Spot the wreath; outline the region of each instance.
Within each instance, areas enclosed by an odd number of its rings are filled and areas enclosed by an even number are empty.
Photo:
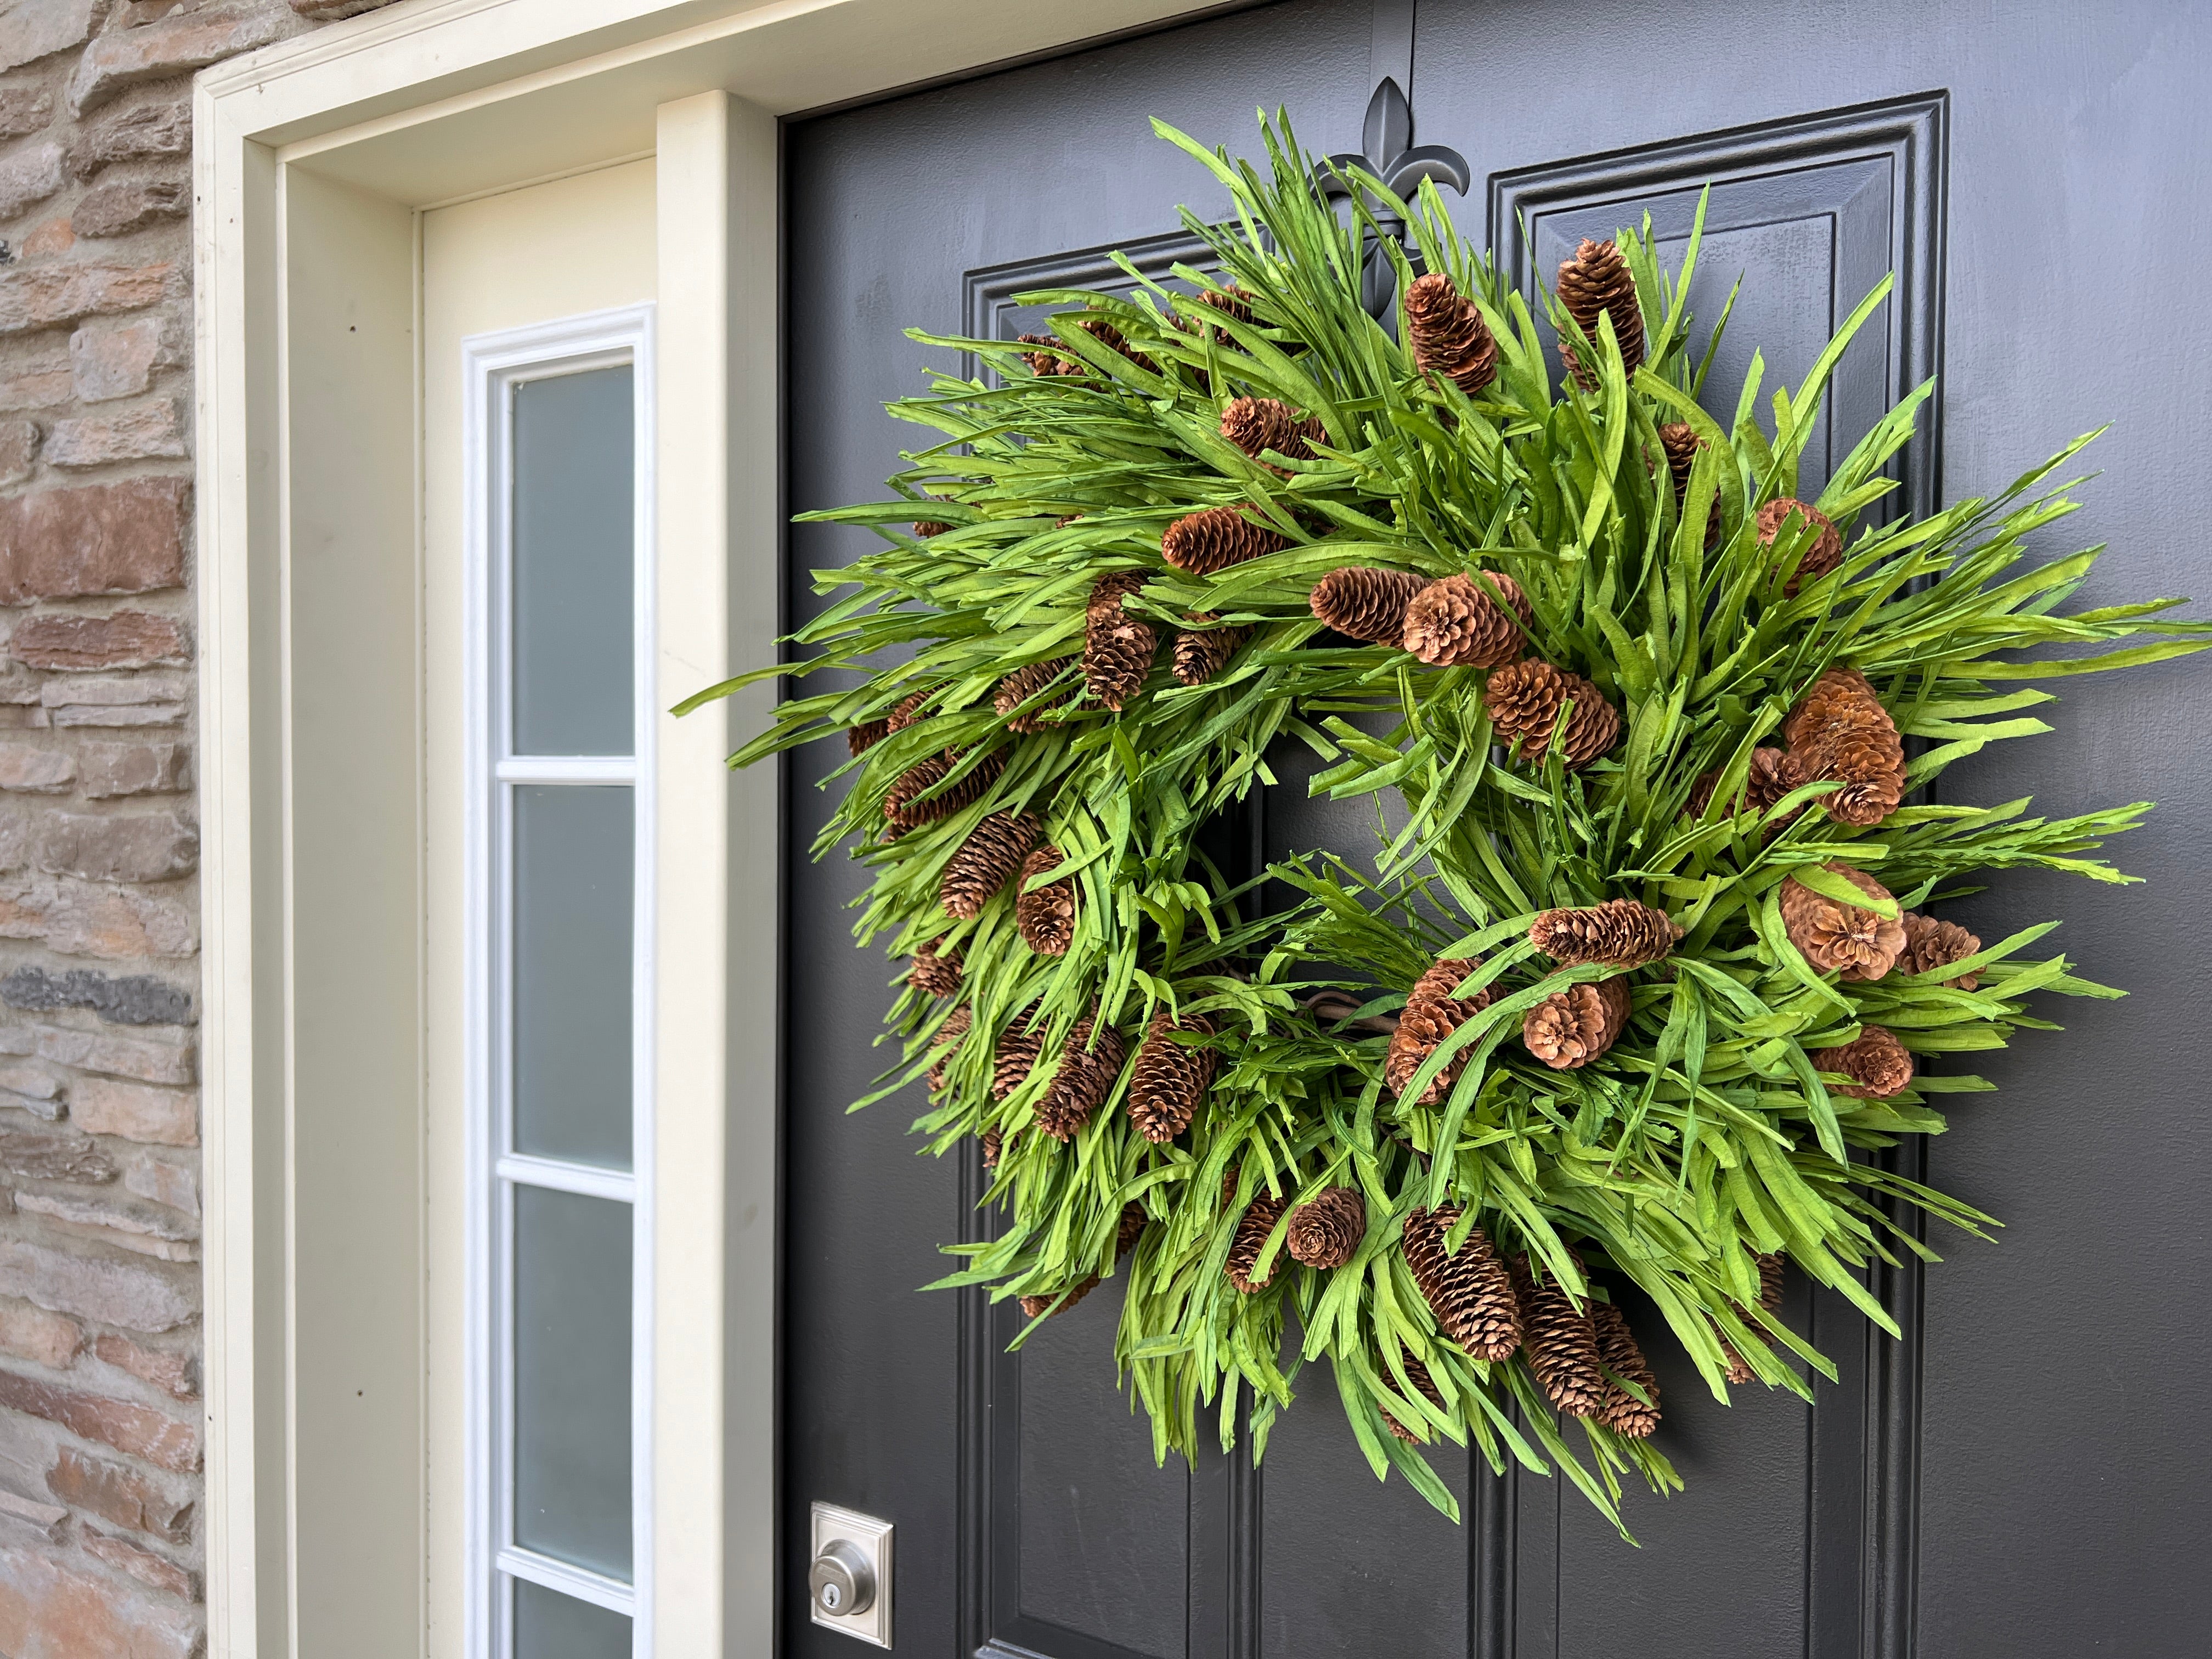
[[[1304,1364],[1323,1361],[1368,1462],[1457,1513],[1422,1449],[1445,1440],[1570,1479],[1617,1524],[1625,1476],[1674,1489],[1646,1345],[1665,1332],[1716,1395],[1752,1381],[1805,1395],[1833,1365],[1778,1316],[1786,1263],[1895,1334],[1866,1271],[1918,1255],[1923,1214],[1984,1237],[1990,1217],[1897,1172],[1881,1150],[1945,1127],[1932,1101],[1991,1086],[1932,1061],[2047,1029],[2029,994],[2118,995],[2032,951],[2054,922],[1986,943],[1930,912],[1985,871],[2030,865],[2128,880],[2091,854],[2148,804],[2061,819],[1927,799],[1947,766],[1995,741],[2045,731],[2033,682],[2197,651],[2208,624],[2165,620],[2177,599],[2062,612],[2096,553],[2035,562],[2028,541],[2074,509],[2057,474],[2085,437],[2005,489],[1913,520],[1880,513],[1929,385],[1901,399],[1807,501],[1796,490],[1831,371],[1889,290],[1885,278],[1763,425],[1758,359],[1725,425],[1698,402],[1722,328],[1698,350],[1686,305],[1704,214],[1671,275],[1644,227],[1581,246],[1541,301],[1559,340],[1556,381],[1530,306],[1457,234],[1432,183],[1408,201],[1356,171],[1327,189],[1279,114],[1258,168],[1154,124],[1230,191],[1227,223],[1182,216],[1211,260],[1157,282],[1121,258],[1128,292],[1048,291],[1051,331],[1014,342],[911,334],[969,362],[891,411],[934,434],[889,483],[896,499],[803,516],[874,531],[884,546],[817,580],[838,601],[791,637],[807,655],[712,689],[852,669],[831,690],[789,701],[733,765],[830,734],[850,744],[849,781],[814,850],[851,844],[872,873],[855,932],[909,962],[889,1018],[902,1052],[869,1101],[927,1082],[920,1131],[938,1154],[981,1146],[993,1236],[945,1246],[963,1266],[939,1283],[1018,1299],[1030,1328],[1125,1276],[1116,1358],[1164,1456],[1244,1431],[1256,1460]],[[1231,825],[1286,740],[1321,757],[1312,791],[1375,805],[1376,854],[1238,864]],[[1362,264],[1382,259],[1397,284],[1384,322],[1362,307]]]

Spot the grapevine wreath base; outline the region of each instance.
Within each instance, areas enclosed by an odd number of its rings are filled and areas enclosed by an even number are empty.
[[[1229,223],[1182,216],[1212,261],[1118,295],[1052,291],[1052,333],[1009,342],[913,336],[988,367],[892,409],[936,436],[890,483],[898,499],[807,516],[872,529],[887,545],[818,580],[842,598],[794,637],[814,654],[738,680],[859,668],[834,690],[790,702],[736,763],[841,733],[853,757],[817,854],[854,840],[872,877],[856,930],[909,963],[890,1019],[904,1053],[872,1100],[926,1079],[932,1150],[980,1145],[1004,1223],[943,1285],[988,1285],[1035,1320],[1073,1315],[1105,1276],[1126,1278],[1116,1356],[1165,1453],[1193,1454],[1205,1415],[1259,1455],[1302,1364],[1323,1360],[1369,1462],[1456,1512],[1422,1449],[1445,1440],[1566,1476],[1616,1522],[1624,1475],[1673,1489],[1648,1345],[1676,1342],[1716,1395],[1752,1381],[1805,1395],[1833,1366],[1778,1316],[1786,1272],[1802,1273],[1892,1329],[1863,1273],[1923,1246],[1917,1212],[1978,1233],[1987,1217],[1884,1167],[1880,1149],[1945,1126],[1932,1102],[1990,1086],[1933,1059],[2006,1045],[2037,992],[2113,996],[2030,950],[2055,923],[1986,942],[1933,913],[1986,870],[2033,865],[2124,880],[2090,853],[2147,804],[2062,820],[1926,799],[1947,766],[1995,740],[2046,731],[2028,683],[2201,649],[2170,600],[2062,613],[2095,555],[2027,563],[2028,538],[2071,512],[2056,455],[2004,492],[1910,522],[1878,513],[1929,386],[1915,389],[1803,500],[1799,463],[1835,362],[1888,289],[1869,295],[1799,386],[1762,394],[1759,361],[1725,424],[1698,402],[1720,331],[1696,349],[1685,304],[1699,240],[1670,277],[1644,230],[1580,245],[1542,303],[1559,338],[1556,380],[1529,307],[1455,230],[1432,185],[1407,204],[1364,174],[1341,220],[1281,118],[1264,125],[1265,172],[1161,128],[1231,193]],[[1286,738],[1323,757],[1315,791],[1376,800],[1381,842],[1365,866],[1316,854],[1237,885],[1202,852],[1201,828],[1270,779],[1269,745]],[[1395,267],[1397,311],[1379,325],[1360,303],[1368,249]],[[2174,635],[2082,657],[2066,648]]]

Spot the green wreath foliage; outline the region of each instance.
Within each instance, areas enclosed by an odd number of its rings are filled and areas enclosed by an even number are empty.
[[[1349,212],[1332,208],[1281,116],[1255,168],[1159,125],[1231,194],[1228,222],[1182,216],[1212,260],[1156,283],[1123,259],[1129,293],[1052,292],[1054,355],[1081,370],[1037,374],[1019,343],[913,334],[990,372],[947,374],[891,413],[929,431],[881,501],[805,516],[877,532],[883,549],[816,579],[837,601],[792,637],[803,655],[702,693],[693,704],[766,676],[860,671],[784,706],[733,765],[906,712],[914,717],[853,759],[816,854],[849,844],[872,874],[854,932],[903,957],[930,946],[963,963],[951,997],[902,988],[889,1013],[902,1053],[870,1101],[937,1079],[918,1129],[939,1154],[991,1139],[993,1236],[945,1247],[963,1265],[942,1281],[1057,1313],[1102,1275],[1126,1278],[1116,1357],[1163,1457],[1245,1431],[1257,1459],[1304,1364],[1323,1361],[1369,1462],[1457,1513],[1423,1449],[1446,1441],[1569,1478],[1618,1525],[1625,1478],[1680,1486],[1658,1443],[1555,1411],[1528,1358],[1475,1359],[1443,1337],[1401,1245],[1409,1212],[1456,1204],[1452,1249],[1476,1229],[1584,1308],[1634,1287],[1718,1398],[1731,1369],[1804,1396],[1833,1365],[1761,1302],[1760,1258],[1778,1255],[1894,1331],[1864,1280],[1870,1265],[1923,1257],[1922,1214],[1984,1237],[1989,1217],[1884,1167],[1881,1148],[1945,1127],[1932,1101],[1991,1086],[1937,1061],[2056,1027],[2029,1012],[2031,993],[2117,996],[2034,949],[2056,923],[2033,925],[1939,969],[1854,981],[1820,969],[1792,943],[1779,903],[1786,879],[1889,917],[1971,892],[1978,872],[2029,865],[2126,881],[2094,854],[2148,804],[2058,820],[1927,798],[1947,766],[1995,741],[2045,732],[2038,682],[2198,651],[2206,624],[2166,620],[2174,599],[2064,612],[2097,553],[2037,562],[2028,541],[2075,509],[2060,475],[2085,437],[1990,499],[1963,500],[1917,521],[1877,514],[1931,386],[1915,388],[1841,461],[1813,503],[1846,538],[1834,569],[1795,584],[1810,537],[1761,540],[1756,509],[1796,490],[1832,369],[1889,288],[1870,293],[1798,386],[1765,391],[1759,359],[1725,422],[1698,402],[1727,316],[1698,345],[1686,304],[1699,237],[1669,273],[1644,226],[1618,236],[1639,299],[1647,349],[1632,371],[1608,317],[1592,339],[1554,295],[1545,305],[1591,384],[1553,378],[1530,307],[1455,230],[1432,185],[1407,203],[1362,174]],[[1425,666],[1403,650],[1328,635],[1309,604],[1316,580],[1345,566],[1510,575],[1529,599],[1528,651],[1589,679],[1622,716],[1622,740],[1590,765],[1528,764],[1495,744],[1479,668]],[[1824,671],[1863,673],[1910,745],[1907,803],[1867,828],[1832,819],[1816,781],[1761,811],[1741,805],[1749,769]],[[1528,937],[1539,914],[1620,897],[1666,909],[1682,935],[1666,959],[1629,970],[1629,1026],[1595,1064],[1554,1071],[1521,1042],[1527,1012],[1566,982],[1620,975],[1604,962],[1554,969]],[[1122,1066],[1102,1108],[1064,1145],[1034,1121],[1064,1044],[1110,1026],[1131,1052],[1164,1009],[1216,1057],[1210,1090],[1187,1133],[1155,1146],[1132,1127]],[[1013,670],[1082,657],[1093,586],[1122,571],[1142,579],[1121,606],[1162,632],[1212,624],[1249,630],[1222,670],[1188,687],[1156,664],[1142,696],[1109,710],[1068,665],[1016,734],[994,698]],[[1376,803],[1378,842],[1367,864],[1316,853],[1239,884],[1206,850],[1287,739],[1320,757],[1315,792]],[[1066,953],[1035,954],[1016,927],[1014,881],[967,921],[939,906],[945,867],[987,813],[1036,813],[1076,897]],[[1362,250],[1379,240],[1404,295],[1414,270],[1375,216],[1399,216],[1422,264],[1477,303],[1500,352],[1496,378],[1471,399],[1361,308]],[[1361,1195],[1366,1231],[1341,1266],[1293,1262],[1276,1218],[1240,1292],[1224,1269],[1255,1200],[1296,1206],[1334,1186]],[[1416,979],[1442,958],[1478,961],[1460,994],[1489,1004],[1455,1029],[1401,1091],[1385,1085],[1388,1028]],[[1179,517],[1229,505],[1274,530],[1282,550],[1200,578],[1163,562],[1162,534]],[[1310,459],[1251,457],[1222,434],[1223,408],[1237,396],[1275,398],[1320,422]],[[1867,1098],[1812,1059],[1874,1024],[1894,1033],[1918,1064],[1901,1092]],[[900,835],[885,827],[892,784],[934,757],[955,763],[930,795],[967,804]],[[1000,1098],[994,1056],[1022,1021],[1042,1028],[1044,1060]],[[1657,428],[1686,422],[1703,442],[1678,501]],[[1891,898],[1844,886],[1832,863],[1872,874]],[[1607,1386],[1656,1405],[1635,1377],[1609,1371]]]

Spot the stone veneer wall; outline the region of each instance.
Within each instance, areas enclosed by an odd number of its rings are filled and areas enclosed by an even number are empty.
[[[0,1654],[13,1659],[190,1659],[204,1651],[199,1144],[195,1031],[199,1000],[191,570],[191,76],[196,70],[388,0],[0,0]]]

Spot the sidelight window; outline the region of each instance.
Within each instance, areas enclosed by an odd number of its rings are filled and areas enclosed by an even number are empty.
[[[646,1631],[650,1387],[651,727],[641,675],[649,660],[649,313],[598,316],[469,343],[474,545],[471,858],[471,1659],[628,1659],[650,1651]]]

